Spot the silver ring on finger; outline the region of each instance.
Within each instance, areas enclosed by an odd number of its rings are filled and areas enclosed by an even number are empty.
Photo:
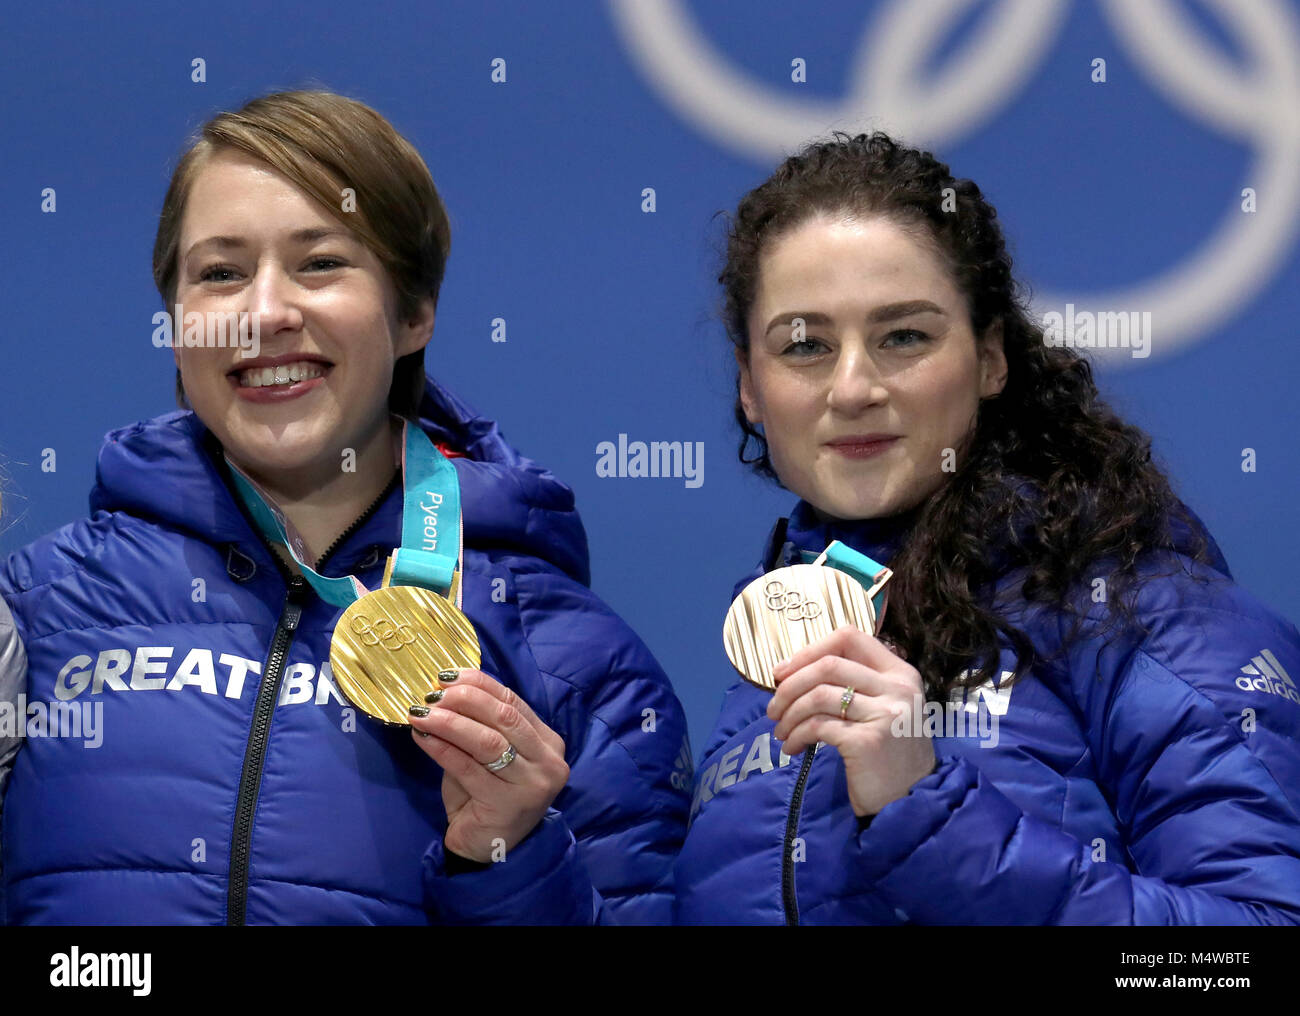
[[[517,753],[515,746],[511,743],[497,760],[490,763],[483,763],[484,767],[490,772],[497,772],[504,769],[508,766],[515,760]]]

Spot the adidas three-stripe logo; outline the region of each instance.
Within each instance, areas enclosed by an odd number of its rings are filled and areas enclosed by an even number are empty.
[[[1272,652],[1268,649],[1262,649],[1260,653],[1252,658],[1251,664],[1241,667],[1242,675],[1235,680],[1236,685],[1243,690],[1255,690],[1283,696],[1300,705],[1300,691],[1293,680]]]

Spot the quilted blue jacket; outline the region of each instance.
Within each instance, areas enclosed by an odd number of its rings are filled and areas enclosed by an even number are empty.
[[[1235,584],[1211,540],[1211,568],[1174,553],[1152,561],[1136,607],[1150,633],[1097,638],[1107,607],[1091,582],[1079,600],[1090,615],[1081,639],[1004,687],[1016,657],[1005,645],[998,679],[955,695],[929,726],[939,767],[868,822],[860,822],[851,810],[842,760],[831,745],[792,759],[782,753],[764,711],[770,695],[739,681],[729,691],[700,765],[689,832],[677,868],[676,920],[683,923],[934,924],[1190,924],[1293,923],[1300,919],[1300,641],[1296,628]],[[738,584],[838,539],[885,564],[905,535],[911,516],[824,526],[804,503],[774,532],[764,566]],[[1046,657],[1063,644],[1070,624],[1063,611],[1016,606],[1016,573],[1008,570],[995,595]]]
[[[329,675],[329,640],[338,612],[282,569],[234,499],[213,454],[212,439],[192,413],[173,413],[111,433],[101,451],[89,515],[9,557],[0,580],[29,657],[28,702],[43,704],[52,736],[29,736],[16,758],[3,811],[4,904],[8,923],[101,924],[136,923],[668,923],[671,913],[672,867],[685,827],[691,762],[681,707],[654,658],[629,628],[589,590],[586,538],[569,489],[504,443],[496,428],[431,381],[422,406],[423,426],[434,440],[456,450],[464,519],[464,609],[480,635],[484,670],[517,691],[564,740],[571,779],[536,830],[487,869],[447,872],[442,849],[441,772],[402,728],[385,727],[343,701]],[[356,573],[369,588],[379,587],[386,553],[400,540],[401,488],[396,481],[320,562],[326,575]]]

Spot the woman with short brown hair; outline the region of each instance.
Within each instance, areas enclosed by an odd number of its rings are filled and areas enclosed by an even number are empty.
[[[182,401],[192,407],[108,435],[91,498],[94,513],[10,557],[0,581],[28,647],[33,697],[103,709],[102,745],[53,738],[26,745],[13,772],[3,828],[8,920],[21,923],[666,923],[670,914],[672,861],[683,833],[685,798],[672,784],[685,721],[667,680],[637,636],[589,591],[586,540],[568,488],[508,445],[496,429],[422,372],[449,246],[448,218],[421,157],[376,111],[324,91],[266,95],[209,122],[179,164],[163,206],[154,258],[155,283],[176,321],[172,336]],[[337,672],[339,611],[380,587],[427,587],[439,617],[467,617],[480,653],[434,674],[408,664],[419,621],[350,614],[351,649],[371,647],[423,690],[388,724],[364,714],[368,687]],[[204,322],[239,320],[239,344],[208,340]]]

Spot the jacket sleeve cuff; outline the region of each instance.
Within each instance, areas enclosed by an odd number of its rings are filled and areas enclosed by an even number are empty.
[[[1095,898],[1097,880],[1115,872],[1117,865],[1096,865],[1091,879],[1079,879],[1084,847],[1059,829],[1029,818],[967,759],[958,757],[915,786],[910,794],[881,810],[870,829],[857,837],[861,874],[901,920],[930,924],[1050,924],[1074,891]]]
[[[857,820],[859,832],[864,832],[870,827],[875,816],[874,814],[859,816]],[[941,758],[936,757],[930,776],[937,772],[942,762]]]
[[[875,884],[901,865],[944,824],[947,818],[966,796],[977,780],[977,772],[967,761],[959,759],[937,759],[935,770],[915,784],[907,794],[885,806],[878,814],[859,818],[860,861],[856,880]]]
[[[578,854],[574,838],[560,813],[550,808],[541,822],[527,837],[506,853],[503,859],[476,870],[465,870],[465,864],[454,862],[449,872],[447,856],[441,837],[432,843],[423,860],[427,907],[437,921],[449,924],[594,924],[597,911],[594,889]]]

